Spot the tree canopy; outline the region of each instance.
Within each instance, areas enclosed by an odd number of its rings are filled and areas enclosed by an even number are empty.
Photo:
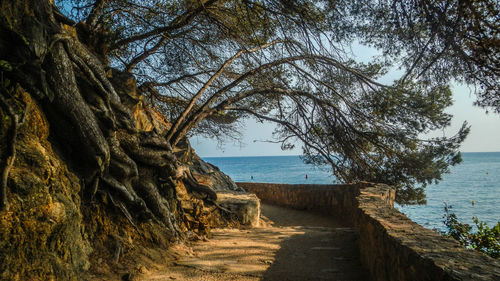
[[[156,0],[141,1],[129,0],[60,0],[56,2],[62,12],[60,20],[77,27],[79,39],[107,65],[134,74],[140,84],[140,91],[170,118],[172,126],[165,136],[172,146],[190,134],[204,134],[211,137],[238,136],[239,120],[250,117],[278,124],[275,135],[285,149],[291,147],[299,140],[303,145],[304,159],[312,164],[328,164],[336,177],[349,182],[363,180],[387,183],[397,187],[400,201],[416,203],[423,200],[421,186],[439,179],[449,166],[460,162],[459,146],[469,131],[466,123],[453,137],[425,138],[427,132],[443,129],[450,125],[451,116],[443,111],[452,104],[450,81],[456,81],[472,85],[477,96],[477,105],[500,112],[499,85],[500,67],[499,2],[492,0],[463,1],[459,0],[398,0],[394,1],[322,0],[186,0],[178,1]],[[382,55],[368,62],[357,61],[351,49],[354,44],[363,44],[378,49]],[[390,68],[401,68],[404,74],[391,84],[377,82]]]

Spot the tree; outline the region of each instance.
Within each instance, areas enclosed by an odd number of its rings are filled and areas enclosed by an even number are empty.
[[[16,131],[26,109],[13,93],[19,86],[29,92],[42,106],[50,124],[53,145],[59,149],[68,166],[80,177],[84,187],[83,198],[87,205],[94,200],[97,191],[114,204],[133,225],[135,221],[153,220],[169,229],[172,238],[181,235],[176,207],[177,200],[172,191],[182,181],[191,192],[197,191],[206,202],[217,199],[214,191],[197,183],[188,170],[177,161],[170,145],[161,135],[162,131],[140,131],[135,128],[135,121],[130,110],[124,106],[117,92],[120,86],[115,79],[124,74],[107,72],[104,62],[78,39],[71,21],[62,15],[50,1],[37,1],[33,3],[26,1],[1,1],[0,34],[1,79],[2,77],[0,105],[11,121],[8,143],[11,148],[1,155],[8,161],[2,161],[2,189],[0,205],[2,211],[9,208],[6,192],[9,169],[14,164]]]
[[[56,1],[58,8],[49,1],[21,1],[2,1],[0,56],[3,76],[26,89],[42,103],[50,119],[55,137],[73,163],[86,163],[76,169],[84,181],[87,196],[91,198],[97,191],[109,194],[126,216],[133,220],[139,217],[156,217],[176,233],[168,202],[162,194],[162,188],[172,188],[169,179],[181,178],[193,189],[209,195],[213,199],[215,195],[195,181],[176,164],[172,149],[191,132],[200,133],[199,127],[212,135],[237,129],[237,121],[250,116],[278,123],[277,138],[288,148],[294,138],[303,141],[306,161],[317,164],[328,163],[336,176],[347,181],[368,180],[397,185],[400,199],[422,193],[413,185],[440,179],[440,175],[461,159],[457,149],[469,131],[465,124],[456,136],[423,140],[418,138],[424,133],[449,126],[451,116],[442,111],[451,103],[450,91],[446,83],[452,78],[487,86],[498,77],[498,69],[486,63],[498,50],[492,47],[499,34],[482,27],[497,24],[498,6],[486,1],[475,1],[470,5],[457,1],[397,1],[393,2],[375,1],[366,6],[365,1],[257,1],[191,0],[177,1],[155,0],[146,1],[116,0]],[[134,130],[130,112],[124,107],[108,74],[111,67],[133,74],[140,84],[141,92],[173,121],[168,131],[145,134]],[[479,36],[484,33],[494,42],[477,52],[470,52],[471,44],[461,46],[466,55],[457,58],[452,51],[438,52],[441,45],[449,40],[466,39],[470,32]],[[350,58],[349,45],[355,38],[384,50],[387,59],[381,62],[359,63]],[[466,10],[478,9],[479,31],[464,18],[457,22],[447,22],[443,30],[438,22],[451,5],[459,16]],[[408,74],[391,85],[382,85],[376,81],[393,62],[402,62]],[[445,33],[457,25],[469,31]],[[484,96],[493,96],[491,87],[480,93]],[[81,147],[80,153],[74,153],[71,147]],[[430,43],[421,45],[425,37]],[[7,100],[3,107],[12,107]]]

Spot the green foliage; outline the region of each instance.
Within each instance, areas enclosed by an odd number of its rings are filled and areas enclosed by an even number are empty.
[[[13,69],[13,68],[10,64],[10,63],[4,60],[0,60],[0,69],[3,71],[12,71]]]
[[[500,112],[500,87],[498,81],[500,73],[500,6],[497,0],[473,0],[468,1],[454,0],[393,0],[371,1],[358,0],[347,6],[350,14],[357,19],[356,29],[361,33],[361,40],[365,43],[376,47],[383,51],[386,57],[398,57],[408,71],[407,77],[417,77],[437,81],[443,83],[451,78],[466,83],[475,85],[474,92],[478,95],[477,105],[492,108],[496,111]]]
[[[473,217],[473,221],[477,230],[474,233],[472,225],[461,223],[455,214],[451,212],[452,206],[445,205],[445,213],[443,217],[444,219],[443,223],[446,225],[447,230],[441,234],[454,238],[466,247],[480,251],[494,258],[500,258],[500,220],[492,229],[484,222],[480,222],[477,217]]]

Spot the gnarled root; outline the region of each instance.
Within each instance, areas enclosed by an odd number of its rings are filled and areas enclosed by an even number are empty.
[[[85,155],[94,168],[102,172],[107,168],[110,158],[110,154],[109,147],[98,124],[96,117],[82,96],[78,87],[72,64],[63,45],[59,42],[54,44],[51,54],[46,62],[48,70],[48,82],[54,94],[54,99],[50,105],[54,109],[73,126],[73,133],[77,135],[75,139],[78,143],[79,147],[78,155]],[[56,128],[62,130],[68,130],[71,128]],[[55,124],[62,124],[56,121]]]
[[[178,177],[179,165],[170,145],[155,129],[149,132],[138,131],[132,111],[124,105],[113,84],[108,77],[103,63],[82,44],[61,27],[59,23],[53,19],[46,19],[51,28],[46,37],[40,38],[40,46],[44,46],[43,55],[37,55],[28,50],[24,53],[31,53],[29,60],[37,62],[36,67],[23,66],[22,70],[14,70],[11,78],[30,91],[37,94],[38,100],[42,105],[50,125],[50,139],[68,165],[85,182],[84,193],[86,199],[93,200],[97,192],[107,195],[114,206],[121,211],[130,222],[149,218],[162,223],[176,236],[180,236],[179,223],[183,211],[177,200],[175,186],[181,179],[191,193],[200,194],[204,201],[216,201],[217,197],[216,193],[208,187],[198,183],[188,168],[183,170]],[[6,185],[7,177],[15,156],[15,151],[11,149],[2,165],[2,183],[0,191],[0,209],[7,209],[6,194]],[[8,106],[2,93],[1,105],[10,117],[15,121],[11,127],[10,148],[14,147],[18,118]],[[204,204],[199,200],[195,199],[199,208]],[[18,77],[24,77],[23,81]]]
[[[0,211],[9,211],[9,204],[7,198],[7,186],[8,176],[14,162],[16,154],[16,148],[15,150],[16,140],[19,124],[19,118],[12,107],[4,96],[5,91],[2,89],[0,96],[0,105],[8,115],[11,121],[11,125],[9,129],[7,134],[8,142],[8,147],[4,156],[0,163],[1,178],[0,187]]]
[[[212,201],[215,202],[217,201],[217,196],[216,192],[211,189],[210,187],[203,185],[202,185],[196,180],[192,174],[190,169],[188,167],[184,166],[179,166],[177,169],[176,174],[176,178],[181,179],[185,184],[189,191],[193,192],[193,191],[206,195],[206,197],[201,199],[207,199]]]
[[[172,215],[172,211],[167,200],[160,195],[156,186],[153,182],[143,180],[139,182],[136,189],[139,194],[144,200],[147,206],[159,220],[165,224],[166,226],[176,237],[180,235],[180,232],[176,226],[176,222]]]

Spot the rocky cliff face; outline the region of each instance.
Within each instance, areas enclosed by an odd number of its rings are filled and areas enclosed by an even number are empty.
[[[212,189],[216,191],[226,191],[245,192],[245,190],[237,186],[230,177],[225,174],[221,172],[219,168],[213,165],[202,160],[195,152],[192,148],[186,138],[180,145],[176,152],[178,158],[184,163],[189,166],[191,171],[198,182],[204,185],[208,186]]]
[[[115,278],[117,274],[134,271],[141,265],[146,266],[165,261],[170,257],[167,249],[176,241],[208,235],[211,226],[237,226],[243,224],[255,225],[255,215],[250,219],[245,213],[244,201],[222,199],[208,202],[203,192],[198,192],[179,178],[168,179],[175,188],[161,191],[167,193],[163,198],[171,198],[164,202],[173,210],[169,213],[180,237],[173,236],[171,231],[154,219],[139,220],[125,215],[119,203],[105,193],[97,192],[93,198],[87,199],[82,190],[84,179],[75,172],[74,164],[68,165],[65,145],[53,140],[53,129],[44,112],[43,106],[21,87],[16,87],[16,91],[11,99],[26,104],[25,121],[20,127],[17,138],[15,162],[9,174],[7,196],[10,207],[8,211],[0,212],[0,280],[78,280]],[[145,134],[151,132],[162,135],[171,125],[162,114],[147,105],[137,90],[134,77],[110,69],[108,75],[121,99],[122,103],[133,112],[136,129]],[[176,166],[183,167],[202,185],[216,191],[241,191],[230,179],[215,167],[202,161],[194,152],[186,140],[176,151]],[[1,129],[0,134],[0,158],[4,159],[8,145],[7,133],[10,127],[9,117],[4,110],[0,110]],[[156,175],[143,170],[140,177],[145,180],[152,180]],[[259,200],[252,197],[250,205],[254,213]]]
[[[48,139],[49,135],[49,125],[40,107],[26,92],[18,88],[16,96],[27,104],[26,119],[18,135],[16,148],[17,156],[14,165],[9,174],[8,187],[8,200],[10,204],[10,211],[0,213],[0,280],[24,280],[28,277],[34,280],[48,280],[55,278],[59,280],[74,280],[90,267],[89,255],[92,251],[90,240],[83,235],[86,233],[82,214],[80,194],[80,180],[74,173],[70,172],[62,159],[57,155]],[[2,153],[5,153],[6,141],[5,134],[9,125],[5,113],[0,110],[0,119],[4,120],[0,134]]]

